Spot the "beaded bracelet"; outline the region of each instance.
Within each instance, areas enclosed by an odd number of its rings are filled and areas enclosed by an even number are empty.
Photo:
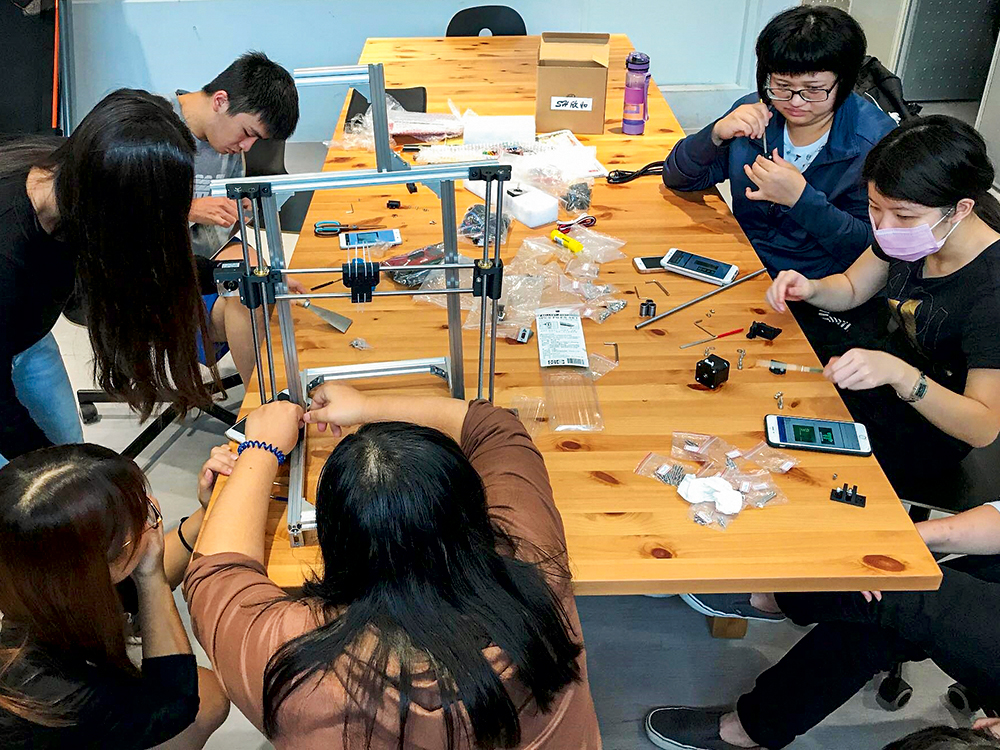
[[[279,467],[286,462],[286,457],[285,453],[269,443],[257,440],[249,440],[240,444],[238,448],[238,455],[241,455],[246,448],[258,448],[272,453],[277,459]]]

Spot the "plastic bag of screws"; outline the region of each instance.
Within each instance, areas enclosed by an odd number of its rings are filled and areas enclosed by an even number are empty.
[[[655,453],[648,453],[640,462],[633,472],[638,475],[653,478],[665,484],[676,487],[680,484],[686,474],[694,474],[694,469],[677,462],[666,456]]]

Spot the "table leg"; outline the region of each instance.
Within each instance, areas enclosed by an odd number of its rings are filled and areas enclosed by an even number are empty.
[[[718,639],[741,639],[746,636],[748,627],[748,621],[744,619],[731,618],[707,617],[712,637]]]

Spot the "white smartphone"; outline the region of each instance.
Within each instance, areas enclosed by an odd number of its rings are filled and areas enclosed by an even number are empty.
[[[690,253],[676,248],[670,248],[660,261],[661,266],[666,270],[695,279],[721,286],[728,284],[737,277],[739,270],[737,266]]]
[[[865,426],[859,423],[784,416],[770,414],[765,417],[766,440],[768,444],[774,447],[863,456],[867,456],[873,454]]]
[[[246,440],[245,431],[246,417],[243,417],[225,431],[225,436],[236,442],[241,443]],[[289,400],[289,391],[286,389],[278,393],[278,400]]]
[[[396,246],[402,243],[399,229],[386,229],[384,230],[374,230],[345,232],[340,235],[340,248],[345,249],[360,249],[382,244],[389,246]]]
[[[645,274],[657,272],[665,272],[666,270],[660,263],[663,256],[655,256],[637,257],[633,258],[633,264],[636,270],[641,274]]]

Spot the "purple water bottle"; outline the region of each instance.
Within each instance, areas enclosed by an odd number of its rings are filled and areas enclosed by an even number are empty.
[[[631,52],[626,61],[626,76],[622,128],[624,134],[633,135],[641,135],[644,131],[645,122],[648,118],[648,88],[650,79],[649,68],[650,59],[648,55],[640,52]]]

